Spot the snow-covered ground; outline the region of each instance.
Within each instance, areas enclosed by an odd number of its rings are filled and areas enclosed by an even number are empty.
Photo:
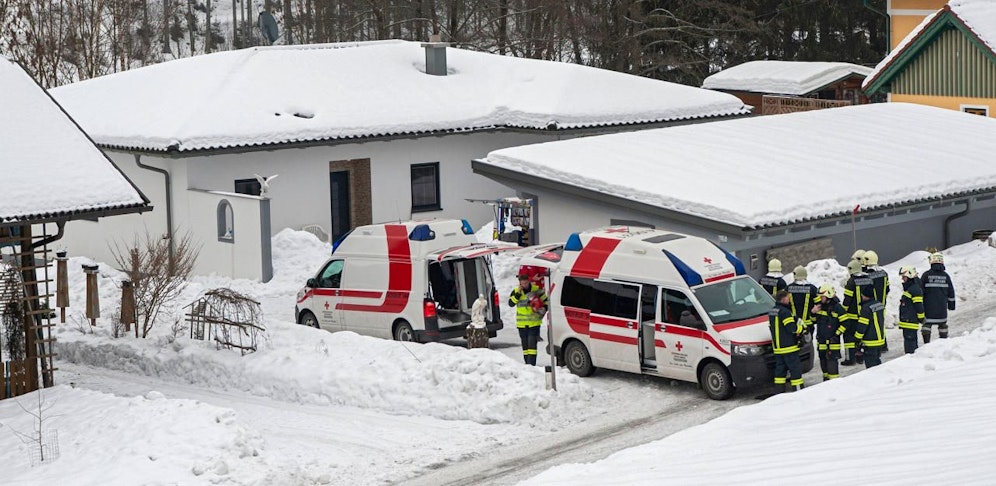
[[[670,437],[595,464],[561,466],[528,481],[535,484],[562,483],[662,482],[672,470],[678,483],[709,483],[733,477],[749,482],[818,474],[817,456],[842,464],[838,456],[814,442],[824,432],[832,448],[859,447],[862,442],[843,442],[848,431],[867,438],[891,469],[884,481],[912,477],[911,462],[929,456],[940,465],[964,465],[956,482],[984,482],[988,461],[950,458],[956,454],[977,458],[994,448],[964,438],[978,430],[984,438],[992,414],[978,405],[991,398],[981,374],[996,366],[996,320],[984,320],[996,299],[996,250],[978,241],[947,250],[948,266],[959,292],[959,310],[952,316],[952,339],[927,345],[914,356],[895,359],[901,353],[898,329],[890,329],[892,348],[883,367],[867,372],[847,367],[845,379],[817,386],[819,370],[807,375],[807,390],[757,404],[749,395],[724,402],[710,401],[692,384],[605,371],[583,380],[560,370],[557,392],[546,390],[543,369],[523,366],[512,314],[505,309],[506,327],[487,350],[465,350],[461,341],[421,345],[374,339],[347,332],[333,334],[293,324],[294,293],[327,257],[330,248],[307,233],[286,230],[274,240],[274,279],[267,284],[216,277],[194,277],[178,302],[184,306],[210,288],[228,287],[260,300],[267,332],[258,352],[244,356],[172,331],[166,318],[147,339],[111,336],[110,318],[120,294],[118,273],[101,264],[102,317],[92,332],[82,317],[84,285],[80,256],[70,260],[71,303],[69,323],[57,326],[57,386],[41,391],[44,438],[58,434],[59,457],[32,468],[27,448],[13,431],[30,435],[37,424],[38,392],[0,402],[0,454],[5,484],[492,484],[510,484],[560,464],[597,461],[620,449]],[[807,440],[785,446],[798,452],[799,469],[771,461],[766,440]],[[512,256],[495,257],[494,270],[503,296],[512,289],[517,264]],[[821,261],[809,265],[811,282],[839,281],[847,272],[835,262]],[[902,448],[894,449],[898,427],[915,419],[926,431],[904,434]],[[917,253],[888,267],[891,273],[908,260],[925,269],[925,254]],[[831,416],[832,427],[818,419],[820,411]],[[719,472],[703,473],[705,460]],[[723,454],[710,452],[719,443]]]

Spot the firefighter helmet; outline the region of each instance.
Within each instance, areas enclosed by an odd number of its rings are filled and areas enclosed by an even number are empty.
[[[768,263],[768,272],[782,272],[782,264],[779,259],[775,258],[776,259],[771,259]]]
[[[936,253],[932,253],[929,257],[929,263],[933,264],[935,263],[939,263],[943,264],[944,263],[944,259],[943,254],[942,254],[938,252],[934,252]]]
[[[830,284],[822,284],[819,289],[819,295],[827,299],[832,299],[836,294],[836,290],[834,286]]]
[[[860,261],[855,259],[850,261],[847,266],[849,274],[853,275],[862,271],[862,265]]]
[[[863,254],[864,256],[865,250],[861,249],[858,249],[852,254],[851,259],[861,261]]]
[[[797,266],[793,271],[794,276],[796,280],[805,280],[808,275],[806,268],[801,266]]]
[[[877,252],[870,250],[864,252],[861,259],[863,264],[866,266],[871,266],[878,265],[878,257]]]
[[[900,270],[900,276],[905,278],[912,279],[917,276],[917,269],[913,266],[903,266]]]

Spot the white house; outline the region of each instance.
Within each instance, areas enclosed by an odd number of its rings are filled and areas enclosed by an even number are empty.
[[[930,107],[901,103],[882,103],[591,137],[498,150],[473,163],[474,171],[513,187],[534,200],[537,243],[564,241],[571,232],[614,224],[655,227],[704,237],[737,254],[755,276],[764,271],[764,262],[776,253],[787,266],[837,256],[843,263],[857,247],[876,250],[883,262],[898,259],[915,249],[944,248],[970,240],[977,229],[992,229],[996,222],[996,168],[989,154],[996,153],[996,120]]]
[[[415,217],[465,217],[477,226],[492,218],[491,208],[466,198],[491,199],[511,194],[511,189],[472,173],[470,161],[497,149],[588,134],[694,122],[749,114],[749,108],[731,95],[578,65],[507,57],[402,40],[343,44],[259,47],[182,59],[93,79],[54,89],[52,93],[157,206],[153,213],[77,229],[74,233],[88,236],[73,239],[74,251],[106,259],[108,239],[132,238],[136,229],[156,234],[187,230],[203,244],[196,272],[269,280],[269,236],[286,227],[321,226],[334,239],[362,224]],[[265,177],[278,174],[263,197],[254,174]]]

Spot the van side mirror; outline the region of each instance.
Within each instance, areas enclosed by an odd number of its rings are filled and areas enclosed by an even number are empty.
[[[317,287],[317,283],[315,279],[313,278],[309,278],[306,283],[307,288],[315,288]]]

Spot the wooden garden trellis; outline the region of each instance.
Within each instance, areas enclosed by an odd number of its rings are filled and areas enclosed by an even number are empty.
[[[61,232],[55,235],[48,234],[48,224],[37,225],[41,230],[40,234],[34,235],[30,223],[14,226],[0,226],[0,271],[0,311],[3,317],[3,338],[0,347],[0,360],[3,372],[3,385],[0,391],[0,398],[14,397],[37,390],[40,386],[49,387],[54,385],[54,339],[51,334],[53,313],[48,300],[55,296],[51,291],[52,280],[49,268],[49,253],[48,244],[61,236]]]
[[[258,335],[266,330],[261,324],[262,315],[259,302],[230,289],[221,288],[210,290],[203,296],[185,307],[187,321],[192,339],[213,340],[219,348],[238,349],[242,355],[256,351]]]

